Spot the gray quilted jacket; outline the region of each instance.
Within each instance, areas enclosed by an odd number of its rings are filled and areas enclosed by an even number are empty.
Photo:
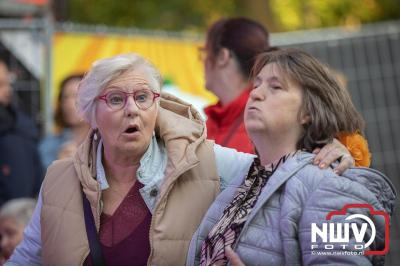
[[[313,155],[305,152],[300,152],[277,169],[264,188],[255,206],[250,214],[236,243],[234,249],[246,265],[372,265],[384,265],[384,256],[344,255],[320,255],[312,254],[311,244],[311,223],[316,223],[322,227],[321,223],[326,221],[326,216],[329,212],[342,209],[345,204],[362,203],[371,204],[375,210],[383,210],[392,215],[396,193],[393,186],[387,177],[377,171],[367,168],[352,168],[346,171],[342,176],[338,176],[330,169],[322,170],[311,164]],[[217,198],[208,211],[192,240],[187,259],[187,265],[198,265],[200,249],[202,242],[221,215],[228,203],[233,199],[236,190],[243,182],[246,174],[241,173]],[[373,250],[382,250],[384,246],[385,223],[381,216],[371,216],[367,208],[348,209],[347,214],[361,213],[370,217],[375,224],[377,233],[374,241],[369,247]],[[350,245],[329,251],[354,251],[355,237],[350,233]],[[345,214],[332,217],[332,221],[344,221]],[[368,241],[371,231],[368,226],[366,237]],[[317,245],[322,247],[321,239],[317,238]],[[357,219],[351,221],[360,223],[364,220]]]

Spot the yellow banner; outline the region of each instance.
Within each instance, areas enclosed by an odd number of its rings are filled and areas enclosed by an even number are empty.
[[[132,52],[137,53],[145,57],[155,64],[161,72],[165,81],[171,82],[184,92],[205,98],[211,103],[216,101],[215,96],[204,89],[204,76],[203,65],[198,55],[198,48],[201,43],[197,42],[178,39],[155,37],[106,35],[79,33],[55,33],[53,41],[53,76],[54,100],[58,94],[59,84],[66,76],[87,71],[93,62],[99,59],[113,56],[119,54]]]

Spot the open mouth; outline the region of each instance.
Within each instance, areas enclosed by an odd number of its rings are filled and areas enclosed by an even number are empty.
[[[130,134],[134,133],[138,131],[138,128],[135,126],[130,126],[132,127],[128,127],[124,132],[125,133]]]

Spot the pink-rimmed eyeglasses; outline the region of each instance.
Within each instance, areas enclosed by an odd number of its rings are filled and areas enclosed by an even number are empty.
[[[106,93],[97,97],[101,100],[104,100],[109,107],[114,110],[120,110],[125,107],[128,97],[132,95],[135,103],[139,109],[144,110],[150,108],[153,104],[156,98],[160,97],[160,94],[147,89],[142,89],[144,90],[139,90],[132,93],[127,93],[123,91],[119,90],[113,90]]]

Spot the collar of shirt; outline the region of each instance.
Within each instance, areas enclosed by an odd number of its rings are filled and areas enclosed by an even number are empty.
[[[140,190],[146,193],[154,189],[159,189],[160,188],[167,162],[167,155],[163,146],[159,144],[155,136],[153,135],[151,142],[145,153],[142,157],[140,161],[140,166],[137,171],[137,177],[140,183],[141,183],[145,186]],[[99,183],[102,190],[109,188],[103,164],[102,163],[102,150],[103,144],[101,139],[97,148],[96,160],[96,164],[97,180]]]

